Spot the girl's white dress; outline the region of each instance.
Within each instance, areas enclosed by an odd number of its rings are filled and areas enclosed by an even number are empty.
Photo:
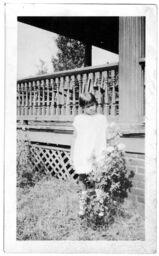
[[[85,114],[76,115],[73,124],[74,128],[75,127],[77,134],[74,145],[73,157],[73,161],[75,169],[78,174],[84,173],[88,173],[92,171],[92,162],[91,160],[92,156],[95,156],[97,161],[100,160],[103,151],[106,150],[106,135],[107,121],[105,116],[101,114],[89,115]]]

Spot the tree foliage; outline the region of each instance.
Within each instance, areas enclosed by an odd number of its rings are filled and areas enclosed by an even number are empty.
[[[37,75],[43,75],[48,73],[48,69],[44,60],[40,59],[39,60],[39,65],[37,65],[37,69],[38,69]]]
[[[84,66],[85,51],[85,47],[84,44],[76,40],[63,36],[59,35],[56,40],[58,51],[56,57],[53,56],[52,58],[52,62],[54,70],[55,71],[60,71],[72,69],[77,68]]]

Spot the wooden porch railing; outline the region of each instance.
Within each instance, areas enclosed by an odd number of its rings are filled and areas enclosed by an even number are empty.
[[[82,112],[82,110],[79,106],[79,94],[82,92],[89,91],[94,93],[96,97],[98,102],[98,106],[97,111],[103,113],[109,117],[117,117],[119,113],[119,97],[118,74],[118,63],[110,65],[95,67],[90,67],[62,72],[55,73],[50,75],[46,75],[18,80],[17,85],[17,120],[22,120],[55,121],[71,121],[74,115]]]

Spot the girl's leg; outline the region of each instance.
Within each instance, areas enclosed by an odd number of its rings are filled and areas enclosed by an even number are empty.
[[[79,178],[80,182],[81,182],[82,190],[80,195],[79,204],[79,216],[84,216],[86,209],[87,201],[86,203],[87,199],[87,187],[85,181],[85,174],[81,174]]]

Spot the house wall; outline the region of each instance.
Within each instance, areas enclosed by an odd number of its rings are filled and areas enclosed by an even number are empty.
[[[130,171],[131,169],[135,174],[133,181],[133,189],[132,187],[131,192],[129,195],[130,199],[131,197],[134,202],[144,203],[145,201],[145,155],[140,153],[136,153],[135,152],[131,153],[126,153],[127,165]]]

